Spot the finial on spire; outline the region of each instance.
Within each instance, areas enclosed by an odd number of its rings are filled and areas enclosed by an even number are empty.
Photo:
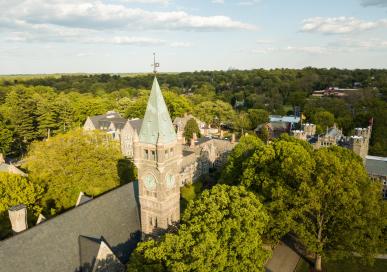
[[[152,65],[154,69],[153,70],[154,74],[158,73],[157,72],[157,68],[160,67],[160,63],[156,62],[156,54],[154,51],[153,55],[154,57],[154,61]]]

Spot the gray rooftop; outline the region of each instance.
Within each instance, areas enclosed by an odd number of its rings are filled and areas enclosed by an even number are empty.
[[[151,92],[149,97],[147,106],[140,132],[139,139],[141,143],[145,143],[152,144],[156,145],[157,143],[164,144],[170,143],[176,141],[177,137],[166,105],[159,85],[156,77],[155,76],[153,83]]]
[[[140,222],[137,197],[137,183],[129,183],[93,199],[81,205],[12,237],[0,242],[0,272],[14,272],[59,271],[74,272],[80,270],[80,255],[79,236],[94,237],[102,237],[108,242],[116,256],[124,263],[128,261],[129,254],[135,247],[140,238]],[[89,254],[87,258],[93,258]]]
[[[121,117],[119,113],[112,111],[111,111],[104,114],[90,117],[90,119],[96,129],[107,130],[107,129],[112,122],[115,125],[116,129],[121,129],[124,127],[125,123],[127,120],[126,119]]]
[[[366,166],[367,172],[371,175],[382,176],[386,176],[387,178],[387,157],[367,156],[366,159]]]

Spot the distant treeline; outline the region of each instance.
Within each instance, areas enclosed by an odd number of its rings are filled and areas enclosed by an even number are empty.
[[[240,122],[240,120],[248,118],[248,109],[261,109],[271,114],[287,114],[292,112],[293,106],[300,106],[310,122],[315,122],[322,127],[336,122],[348,135],[354,127],[367,125],[369,118],[374,117],[374,128],[370,153],[377,155],[387,155],[387,70],[353,70],[305,68],[306,69],[296,69],[209,71],[169,74],[159,74],[158,79],[167,97],[167,104],[174,117],[180,115],[185,111],[190,111],[211,123],[228,122],[235,129],[253,129],[255,122]],[[153,74],[143,74],[122,76],[118,75],[101,74],[99,75],[73,75],[34,77],[13,77],[0,79],[0,126],[6,127],[18,141],[20,146],[33,140],[44,138],[49,128],[53,132],[81,125],[88,115],[98,114],[114,108],[127,117],[142,117],[147,95],[153,79]],[[344,98],[335,98],[331,97],[317,98],[309,97],[314,90],[324,89],[330,86],[349,88],[356,86],[360,89]],[[17,126],[25,126],[24,121],[12,115],[12,111],[27,111],[29,126],[34,128],[36,136],[20,135]],[[332,118],[319,124],[320,120],[319,116],[327,116],[326,112],[331,112]],[[41,115],[51,115],[47,112],[53,113],[46,125]]]

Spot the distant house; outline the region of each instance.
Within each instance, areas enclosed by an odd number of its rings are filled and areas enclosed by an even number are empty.
[[[355,89],[348,88],[330,87],[325,88],[327,89],[321,90],[317,90],[313,91],[312,96],[317,97],[343,97],[348,96],[348,92],[355,91],[358,89],[354,88]]]

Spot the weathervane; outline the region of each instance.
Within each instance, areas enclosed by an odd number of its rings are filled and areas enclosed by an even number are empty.
[[[158,73],[157,72],[157,68],[160,67],[160,63],[156,62],[156,53],[153,53],[154,59],[154,61],[152,65],[154,69],[153,70],[154,74]]]

